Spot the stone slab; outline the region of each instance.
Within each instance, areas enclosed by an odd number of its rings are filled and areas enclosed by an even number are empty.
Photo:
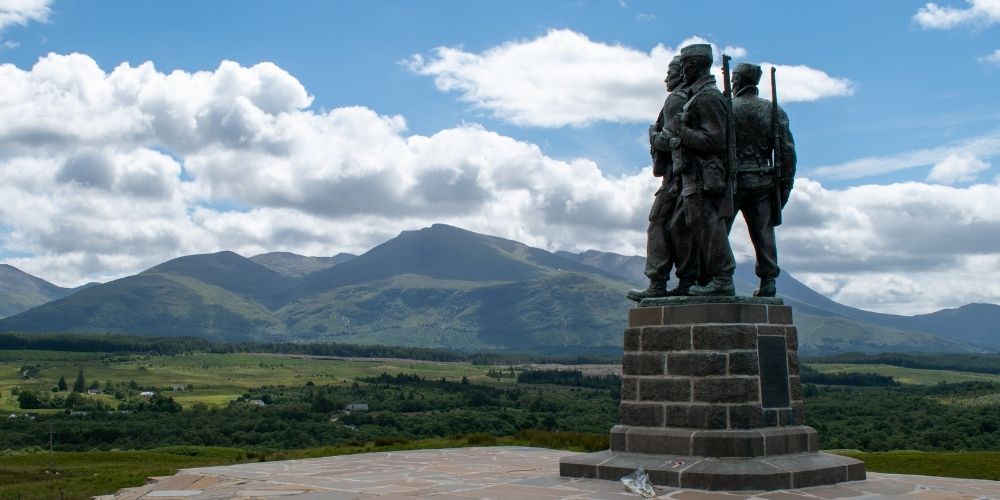
[[[604,451],[596,453],[565,457],[560,460],[560,472],[561,476],[606,479],[619,478],[639,468],[646,470],[653,484],[688,489],[720,491],[762,491],[785,490],[834,484],[865,479],[863,463],[852,458],[822,453],[806,453],[776,457],[717,458],[696,456],[664,455]]]
[[[298,490],[304,493],[272,497],[293,500],[322,499],[417,498],[566,498],[595,499],[640,498],[624,489],[620,481],[559,477],[559,459],[582,455],[565,451],[523,447],[480,447],[471,448],[372,453],[311,459],[253,463],[185,470],[179,473],[208,479],[175,489],[200,492],[188,497],[200,500],[234,498],[241,491],[255,490],[285,493]],[[866,479],[836,485],[767,492],[713,492],[667,487],[656,487],[657,497],[681,500],[705,500],[710,499],[743,500],[754,499],[781,500],[836,498],[853,498],[871,500],[905,499],[910,500],[1000,498],[1000,481],[869,473]],[[141,487],[124,489],[116,493],[97,497],[102,500],[141,498],[151,492],[164,490],[161,480]],[[390,493],[384,488],[419,479],[423,481],[419,489]],[[691,462],[671,465],[670,469],[679,469]]]
[[[681,296],[677,297],[666,297],[650,298],[644,299],[639,303],[639,307],[649,307],[679,305],[708,304],[751,304],[774,305],[784,305],[783,299],[779,297],[764,297],[742,296],[720,297],[707,296],[703,297],[687,296]]]

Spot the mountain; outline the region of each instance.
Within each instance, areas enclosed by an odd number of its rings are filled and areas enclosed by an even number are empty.
[[[105,332],[174,336],[195,335],[218,341],[269,340],[288,339],[284,325],[272,315],[266,304],[275,302],[296,281],[231,252],[222,252],[214,254],[185,256],[156,266],[139,274],[89,288],[0,321],[0,329],[7,331],[42,332],[64,331]]]
[[[96,285],[96,283],[91,283],[75,288],[63,288],[31,275],[7,264],[0,264],[0,318],[11,316],[25,311],[34,307],[69,295],[79,290]]]
[[[311,340],[396,344],[471,349],[538,349],[558,346],[580,350],[600,347],[619,348],[627,303],[620,291],[628,286],[612,274],[515,241],[475,233],[438,223],[429,228],[406,232],[345,263],[306,276],[298,297],[277,312],[291,331]]]
[[[326,269],[353,259],[356,255],[348,253],[341,253],[331,257],[310,257],[287,252],[271,252],[250,257],[251,260],[285,276],[299,278],[311,273],[321,270]]]
[[[307,257],[279,251],[246,258],[231,252],[186,256],[169,261],[133,276],[80,291],[0,321],[0,330],[119,332],[149,335],[194,335],[226,341],[326,341],[437,347],[467,350],[512,350],[559,353],[620,351],[626,312],[632,303],[623,298],[625,289],[645,285],[644,258],[596,251],[552,253],[514,241],[440,224],[405,232],[359,256]],[[778,279],[779,292],[787,304],[794,306],[802,354],[831,354],[841,352],[975,352],[990,348],[1000,313],[1000,306],[977,304],[920,316],[898,316],[868,312],[837,303],[810,289],[785,272]],[[739,264],[735,276],[738,293],[750,294],[757,284],[751,265]],[[961,332],[950,329],[963,324]]]
[[[957,309],[944,310],[926,315],[902,316],[866,311],[838,303],[809,288],[787,272],[783,272],[776,280],[779,296],[794,309],[794,320],[800,335],[800,351],[805,355],[844,352],[980,352],[984,350],[1000,350],[1000,306],[989,304],[970,304]],[[578,254],[559,252],[565,257],[597,266],[614,273],[640,287],[648,283],[642,272],[645,258],[591,250]],[[758,280],[752,262],[737,263],[734,279],[738,294],[749,295],[757,286]]]

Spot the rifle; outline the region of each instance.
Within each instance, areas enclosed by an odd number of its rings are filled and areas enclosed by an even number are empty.
[[[730,67],[731,56],[723,54],[723,62],[722,66],[724,85],[724,93],[726,105],[727,117],[726,150],[725,163],[726,185],[720,208],[720,215],[725,218],[735,216],[734,200],[735,182],[736,168],[737,170],[735,135],[735,125],[732,102],[734,96],[731,84]]]
[[[779,119],[779,110],[777,102],[776,79],[776,69],[773,65],[770,72],[771,82],[771,95],[772,99],[771,110],[772,154],[773,193],[774,201],[772,204],[772,222],[775,227],[782,224],[782,207],[781,164],[781,143]]]

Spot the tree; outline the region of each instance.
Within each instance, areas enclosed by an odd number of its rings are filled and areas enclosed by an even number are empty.
[[[57,387],[59,391],[66,391],[68,387],[64,376],[61,376],[57,384]]]
[[[42,407],[42,402],[37,393],[29,391],[19,393],[18,400],[20,408],[25,409],[36,409]]]
[[[78,370],[78,373],[76,380],[73,387],[73,392],[84,392],[86,389],[86,383],[82,367]]]

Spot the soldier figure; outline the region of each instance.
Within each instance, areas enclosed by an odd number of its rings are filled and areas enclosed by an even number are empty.
[[[681,49],[681,66],[690,97],[681,114],[673,117],[671,124],[679,137],[672,142],[679,144],[683,162],[674,161],[673,171],[680,174],[681,199],[671,221],[671,239],[675,248],[679,276],[689,276],[690,270],[698,268],[698,253],[703,254],[704,275],[710,279],[706,285],[699,285],[683,279],[674,294],[733,296],[735,292],[733,281],[735,262],[728,239],[727,223],[720,211],[723,198],[729,191],[723,157],[726,153],[728,121],[727,100],[720,92],[710,71],[712,60],[711,45],[694,43]]]
[[[650,126],[649,137],[653,162],[653,176],[662,177],[661,185],[654,195],[654,201],[649,216],[649,225],[647,231],[647,254],[645,274],[649,279],[649,287],[644,290],[632,289],[627,294],[628,298],[638,302],[645,298],[662,297],[669,294],[666,285],[676,257],[669,235],[668,225],[678,201],[679,191],[673,170],[671,139],[676,138],[676,133],[669,128],[673,117],[681,112],[689,97],[680,66],[680,56],[676,56],[670,63],[665,81],[669,94],[655,124]],[[682,276],[679,267],[677,275],[681,282],[693,282],[697,274],[697,267],[694,267],[694,276]]]
[[[796,165],[796,156],[788,118],[784,111],[777,107],[777,124],[772,123],[772,102],[758,97],[758,84],[762,75],[760,66],[743,63],[734,70],[733,85],[735,93],[732,106],[736,133],[737,183],[733,206],[743,214],[756,255],[755,273],[760,279],[759,288],[754,292],[754,296],[773,297],[776,293],[775,280],[779,273],[774,227],[780,224],[780,212],[787,202],[793,184]],[[781,158],[774,159],[781,171],[776,171],[771,159],[775,137],[780,141],[776,150]],[[732,227],[734,218],[727,218],[728,230]]]

